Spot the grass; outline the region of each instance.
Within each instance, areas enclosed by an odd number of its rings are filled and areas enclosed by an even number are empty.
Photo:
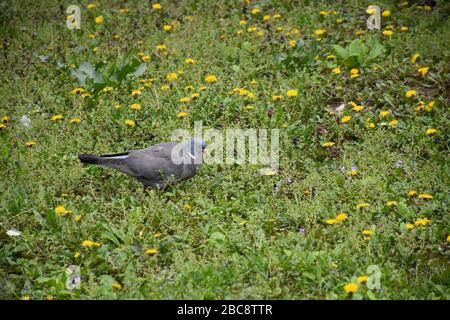
[[[251,1],[161,1],[162,10],[154,10],[148,2],[131,2],[122,7],[118,1],[100,1],[94,9],[87,9],[88,2],[81,1],[81,30],[70,30],[65,26],[67,1],[60,6],[49,0],[39,0],[24,9],[25,0],[0,4],[1,117],[0,172],[0,297],[7,299],[424,299],[448,299],[450,295],[448,118],[449,90],[449,3],[438,1],[435,7],[377,1],[382,10],[391,10],[391,16],[382,18],[382,30],[366,30],[368,1],[350,1],[340,4],[330,1]],[[78,153],[111,153],[146,147],[169,139],[175,128],[193,129],[193,122],[202,120],[204,128],[281,128],[280,169],[275,176],[262,176],[255,165],[205,165],[193,179],[163,191],[143,192],[137,182],[124,175],[104,168],[80,166]],[[146,65],[144,74],[118,83],[86,84],[84,89],[92,96],[70,93],[79,85],[71,73],[85,61],[113,63],[126,54]],[[376,41],[385,51],[372,62],[349,62],[335,52],[333,45],[347,46],[356,38],[367,44]],[[66,289],[66,270],[71,264],[81,267],[81,289]],[[372,288],[357,278],[368,274],[370,283],[374,278],[367,268],[375,264],[380,270],[380,287]],[[245,88],[255,96],[229,94],[234,88]],[[178,100],[198,92],[201,97],[184,104]],[[344,290],[350,282],[358,285],[354,294]],[[21,230],[21,236],[7,236],[6,230]],[[219,80],[208,84],[204,78],[211,73]],[[386,37],[382,32],[392,24],[394,33]],[[25,114],[32,122],[28,128],[20,120]],[[338,223],[335,218],[342,211],[348,218]],[[360,111],[353,110],[350,101],[365,107]],[[172,72],[178,73],[175,82],[165,79]],[[359,76],[350,78],[351,68],[358,68]],[[99,246],[81,246],[87,240],[97,242]],[[423,77],[417,69],[424,66],[430,68]],[[286,97],[289,89],[296,89],[298,96]],[[141,110],[131,110],[132,103],[141,103]],[[134,98],[130,93],[139,87],[142,93]],[[139,52],[150,58],[147,62],[140,61]],[[173,25],[172,31],[163,31],[165,23]],[[283,95],[282,101],[272,101],[273,95]],[[51,121],[53,115],[63,115],[63,120]],[[432,199],[420,199],[419,194],[431,194]],[[318,40],[316,29],[327,30]],[[405,97],[408,90],[416,90],[414,97]],[[103,24],[94,23],[97,16],[105,18]],[[166,44],[167,50],[156,50],[158,44]],[[186,64],[185,58],[194,58],[196,64]],[[133,127],[123,123],[128,119],[136,121]],[[415,53],[421,54],[415,63],[410,60]],[[272,15],[267,25],[263,21],[264,15]],[[55,213],[59,205],[69,212]],[[110,93],[101,91],[106,86],[112,86]],[[323,147],[324,142],[335,142],[331,147]],[[341,121],[346,116],[352,117],[346,124]],[[261,13],[250,12],[257,6]],[[80,123],[68,123],[78,117]],[[380,111],[390,111],[382,118]],[[340,75],[331,71],[339,67]],[[370,206],[357,208],[363,202]]]

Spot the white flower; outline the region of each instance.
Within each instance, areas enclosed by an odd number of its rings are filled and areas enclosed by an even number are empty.
[[[7,231],[6,230],[6,234],[11,237],[20,236],[21,234],[21,232],[15,229],[11,229]]]

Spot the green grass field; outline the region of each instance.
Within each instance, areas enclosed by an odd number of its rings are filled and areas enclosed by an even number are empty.
[[[448,137],[450,5],[447,1],[315,1],[162,0],[159,7],[153,1],[0,1],[0,119],[0,299],[450,299],[449,135]],[[194,121],[202,121],[204,128],[280,128],[280,166],[275,175],[261,175],[259,165],[204,165],[194,178],[162,191],[143,190],[137,181],[117,171],[79,164],[79,153],[117,153],[169,140],[174,129],[193,129]],[[80,29],[68,29],[66,8],[72,4],[81,6]],[[365,12],[371,3],[381,7],[381,29],[368,30],[366,23],[373,11]],[[66,269],[73,264],[81,269],[80,289],[69,290]]]

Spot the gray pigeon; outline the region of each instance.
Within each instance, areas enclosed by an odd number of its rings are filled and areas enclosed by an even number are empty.
[[[164,189],[167,185],[188,179],[192,177],[196,174],[196,170],[202,163],[202,154],[205,150],[207,144],[199,138],[195,138],[186,143],[166,142],[157,144],[145,149],[131,151],[117,154],[97,156],[90,154],[79,154],[79,160],[85,164],[93,164],[115,169],[127,174],[137,179],[143,184],[144,190],[148,187],[159,189]]]

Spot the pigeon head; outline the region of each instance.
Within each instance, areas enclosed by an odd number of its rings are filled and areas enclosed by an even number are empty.
[[[183,149],[188,152],[187,153],[188,158],[190,163],[192,160],[190,159],[193,159],[195,164],[196,163],[200,164],[202,161],[202,154],[205,150],[206,148],[206,144],[202,139],[198,138],[194,138],[189,141],[185,143]]]

